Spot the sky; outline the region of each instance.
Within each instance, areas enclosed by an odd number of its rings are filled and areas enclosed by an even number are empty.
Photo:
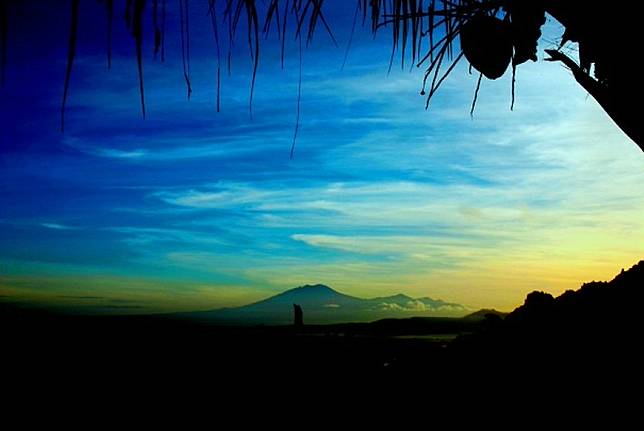
[[[425,111],[425,99],[419,95],[423,70],[395,65],[388,74],[391,39],[386,31],[373,38],[368,27],[357,27],[346,64],[342,67],[354,10],[353,2],[324,3],[339,47],[319,28],[312,43],[303,49],[300,121],[293,159],[289,158],[296,120],[299,67],[298,42],[287,38],[284,70],[280,66],[279,41],[274,33],[263,42],[251,113],[248,108],[252,63],[243,34],[232,51],[232,74],[222,71],[221,112],[215,112],[216,53],[205,1],[190,1],[192,97],[188,100],[183,74],[178,9],[172,1],[167,8],[166,62],[154,58],[149,18],[144,24],[143,60],[147,117],[142,119],[133,40],[122,23],[123,5],[116,1],[112,69],[106,69],[104,10],[94,1],[81,1],[78,48],[67,103],[65,133],[59,129],[70,9],[42,1],[23,2],[10,18],[6,79],[0,98],[0,300],[58,307],[89,313],[145,313],[210,309],[249,303],[300,285],[322,283],[353,296],[372,297],[402,293],[415,297],[427,296],[478,308],[514,309],[533,289],[558,294],[592,280],[607,280],[642,259],[644,248],[644,155],[559,64],[543,62],[543,47],[552,47],[563,30],[555,21],[547,20],[538,61],[518,67],[514,110],[510,111],[510,72],[497,81],[483,81],[473,118],[469,113],[478,75],[469,73],[465,64],[455,69]]]

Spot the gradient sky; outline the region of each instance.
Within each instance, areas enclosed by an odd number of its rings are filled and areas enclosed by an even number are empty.
[[[368,29],[358,27],[345,68],[341,68],[354,10],[353,2],[325,2],[340,47],[336,49],[322,30],[304,53],[300,128],[293,160],[288,159],[295,121],[298,69],[298,43],[288,39],[285,69],[279,67],[279,43],[274,33],[263,45],[251,119],[247,106],[251,65],[243,34],[236,43],[230,76],[223,74],[221,112],[214,111],[216,56],[204,1],[191,1],[192,98],[188,102],[182,73],[176,2],[169,2],[165,64],[153,59],[149,21],[145,23],[144,66],[148,119],[141,119],[133,41],[123,26],[121,1],[115,11],[113,69],[106,71],[103,11],[94,1],[81,1],[80,41],[69,94],[65,134],[59,129],[69,18],[69,8],[29,0],[12,16],[6,82],[0,93],[0,300],[72,307],[83,312],[147,312],[204,309],[244,304],[305,283],[323,283],[347,294],[370,297],[401,293],[438,298],[468,306],[511,310],[535,289],[557,294],[591,280],[605,280],[642,258],[644,249],[644,156],[560,65],[541,61],[518,67],[515,111],[510,111],[510,77],[483,82],[474,119],[468,115],[477,77],[458,66],[425,112],[420,91],[422,71],[396,68],[387,76],[391,37],[385,32],[373,40]],[[553,45],[563,29],[549,20],[541,47]]]

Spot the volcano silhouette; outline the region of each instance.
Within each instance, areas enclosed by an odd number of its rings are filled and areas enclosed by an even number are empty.
[[[360,298],[344,294],[322,284],[306,285],[291,289],[260,301],[240,307],[219,309],[189,313],[189,317],[218,323],[241,324],[288,324],[293,322],[293,304],[296,303],[302,307],[304,314],[304,322],[318,324],[349,322],[363,322],[386,318],[397,318],[419,316],[461,317],[467,313],[466,308],[461,305],[427,297],[415,298],[402,294],[384,297],[368,298]]]

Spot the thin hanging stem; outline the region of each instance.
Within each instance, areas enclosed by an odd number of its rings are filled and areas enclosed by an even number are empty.
[[[353,19],[352,26],[349,39],[347,45],[344,56],[343,62],[341,68],[341,70],[343,70],[345,66],[348,57],[355,31],[355,29],[357,21],[358,13],[360,9],[360,2],[358,1],[356,5],[356,7]]]
[[[252,119],[252,104],[259,61],[260,50],[259,41],[259,28],[257,10],[256,10],[254,1],[250,0],[246,0],[247,15],[249,34],[252,31],[254,35],[254,51],[253,48],[253,44],[249,41],[250,47],[253,54],[253,70],[250,88],[249,103],[249,113]]]
[[[145,0],[136,0],[134,7],[134,12],[132,26],[132,30],[135,41],[136,49],[137,65],[139,81],[139,87],[142,115],[145,120],[146,115],[144,91],[144,83],[142,63],[142,45],[143,33],[142,28],[143,14],[143,10],[145,6]]]
[[[482,79],[482,73],[480,73],[478,78],[477,85],[475,91],[474,96],[471,107],[470,114],[471,118],[473,118],[473,114],[475,109],[476,104],[481,83]]]
[[[217,58],[217,73],[216,96],[216,111],[220,113],[220,89],[221,67],[221,57],[218,27],[217,19],[216,14],[216,9],[215,0],[210,0],[210,12],[212,26],[215,39]]]
[[[231,73],[232,51],[232,48],[234,44],[233,29],[232,19],[228,18],[228,36],[229,44],[228,42],[227,63],[227,68],[228,74],[230,77]]]
[[[158,17],[159,13],[158,8],[158,0],[153,0],[153,7],[152,16],[154,32],[154,57],[156,58],[159,52],[161,44],[161,31],[159,26]]]
[[[111,70],[112,62],[112,37],[113,15],[113,0],[106,0],[107,27],[107,68]]]
[[[514,107],[515,101],[515,92],[516,72],[516,66],[513,60],[512,69],[512,74],[511,95],[511,105],[510,109],[512,112]]]
[[[73,64],[75,58],[77,41],[78,20],[79,4],[79,0],[71,0],[72,7],[71,14],[70,31],[68,47],[67,63],[65,76],[63,97],[61,107],[61,131],[64,132],[65,124],[65,111],[69,86]]]
[[[8,5],[4,2],[0,2],[0,87],[4,87],[5,78],[5,74],[7,59],[8,35]]]
[[[165,38],[166,16],[166,0],[162,0],[161,24],[161,62],[165,62]]]
[[[183,73],[187,88],[187,97],[189,101],[190,99],[192,91],[191,85],[190,74],[189,29],[189,20],[188,16],[189,10],[188,0],[179,0],[180,14],[180,27],[181,41],[182,57]]]
[[[464,55],[462,51],[454,60],[450,66],[440,79],[436,82],[436,75],[435,75],[430,92],[427,99],[426,108],[427,109],[429,105],[429,102],[442,83],[447,77],[455,67]],[[437,71],[438,73],[438,68]]]
[[[287,16],[288,12],[289,0],[286,0],[285,2],[283,18],[282,23],[282,29],[281,52],[281,67],[283,70],[284,66],[285,43],[286,37]]]
[[[300,124],[300,112],[301,98],[302,76],[302,40],[300,37],[299,42],[299,67],[298,90],[297,98],[296,119],[295,128],[294,132],[293,139],[290,151],[290,159],[293,159],[294,151]]]

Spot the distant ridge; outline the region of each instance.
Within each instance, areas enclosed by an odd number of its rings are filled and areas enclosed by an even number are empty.
[[[505,312],[501,312],[497,310],[493,309],[482,309],[477,311],[476,311],[467,315],[463,317],[463,319],[472,320],[484,320],[487,315],[495,315],[504,318],[510,313]]]
[[[462,305],[428,297],[415,298],[402,294],[367,299],[352,296],[339,292],[324,284],[307,284],[283,292],[270,297],[241,307],[217,309],[183,314],[185,317],[222,324],[288,324],[292,322],[292,309],[294,302],[303,308],[304,316],[304,323],[324,324],[348,322],[364,322],[387,318],[400,318],[416,316],[427,317],[460,317],[468,312]]]

